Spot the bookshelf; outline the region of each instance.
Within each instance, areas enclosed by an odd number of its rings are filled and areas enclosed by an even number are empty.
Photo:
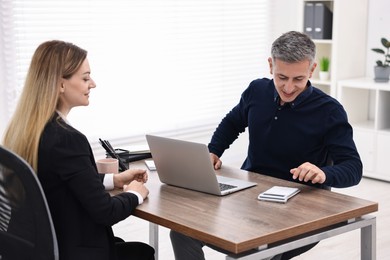
[[[389,158],[390,140],[390,83],[377,83],[371,78],[355,78],[357,79],[342,80],[338,82],[338,97],[347,112],[350,122],[354,130],[354,139],[363,162],[364,172],[365,176],[383,180],[390,181],[390,162]]]
[[[368,0],[350,1],[340,0],[314,1],[300,0],[298,7],[298,25],[299,31],[304,31],[305,21],[305,5],[308,3],[322,3],[332,12],[332,28],[331,39],[313,39],[317,49],[316,62],[318,63],[320,58],[325,56],[329,58],[330,62],[330,79],[326,81],[319,80],[319,65],[316,69],[311,80],[312,84],[332,96],[337,98],[337,81],[344,79],[360,77],[365,76],[366,64],[366,53],[367,49],[366,45],[367,29],[368,7]],[[353,5],[353,12],[350,6]]]
[[[390,162],[389,158],[390,140],[390,83],[377,83],[371,78],[366,78],[366,66],[368,18],[368,0],[351,1],[339,0],[315,1],[311,0],[300,0],[298,10],[298,28],[304,32],[305,18],[305,3],[322,3],[328,7],[332,13],[332,34],[331,39],[313,39],[317,48],[317,54],[316,58],[317,64],[321,57],[326,56],[330,59],[330,78],[327,82],[319,80],[318,66],[311,80],[312,84],[340,101],[344,107],[354,131],[354,139],[363,162],[364,176],[382,180],[390,181]]]

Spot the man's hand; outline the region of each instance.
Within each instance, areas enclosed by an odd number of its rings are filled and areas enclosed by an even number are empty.
[[[213,165],[215,170],[219,170],[221,168],[222,162],[218,156],[212,153],[210,153],[210,155],[211,161]]]
[[[313,184],[317,183],[321,184],[325,182],[326,178],[326,176],[324,172],[319,168],[315,165],[308,162],[305,162],[298,167],[290,170],[290,172],[293,176],[292,175],[293,179],[299,179],[299,181],[309,182],[310,180]]]

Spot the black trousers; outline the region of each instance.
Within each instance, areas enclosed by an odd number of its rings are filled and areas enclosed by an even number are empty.
[[[120,238],[115,237],[115,242],[117,253],[117,259],[120,260],[154,260],[155,258],[154,256],[155,252],[154,248],[147,244],[142,242],[126,242]]]

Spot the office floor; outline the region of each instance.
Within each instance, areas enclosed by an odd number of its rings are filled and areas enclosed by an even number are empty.
[[[366,178],[363,178],[360,184],[354,187],[342,189],[333,189],[333,191],[377,202],[379,203],[379,211],[374,214],[377,218],[377,259],[388,259],[390,252],[390,233],[389,235],[390,226],[389,222],[390,216],[390,183],[380,181]],[[296,258],[298,260],[307,260],[311,259],[322,260],[333,260],[360,259],[360,231],[356,230],[348,233],[321,241],[317,246],[308,252]],[[148,242],[148,222],[139,219],[135,217],[131,217],[114,226],[114,233],[128,241],[133,240]],[[160,260],[170,260],[174,259],[169,237],[169,232],[166,228],[160,227],[159,239],[160,247]],[[224,255],[206,247],[205,250],[206,259],[219,260],[225,259]]]

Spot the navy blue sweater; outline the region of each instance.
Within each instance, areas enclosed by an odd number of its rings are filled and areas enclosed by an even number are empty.
[[[265,78],[254,80],[242,94],[239,104],[232,109],[221,122],[214,133],[208,146],[210,151],[220,157],[247,127],[249,132],[249,144],[247,157],[242,165],[242,169],[272,176],[294,182],[290,169],[295,168],[305,162],[309,162],[321,168],[326,173],[326,180],[324,184],[315,186],[346,187],[358,184],[362,176],[362,164],[352,137],[352,128],[348,122],[346,112],[338,101],[314,87],[308,81],[308,87],[293,102],[280,106],[279,97],[275,89],[273,80]],[[333,166],[326,162],[330,159],[333,161]]]

